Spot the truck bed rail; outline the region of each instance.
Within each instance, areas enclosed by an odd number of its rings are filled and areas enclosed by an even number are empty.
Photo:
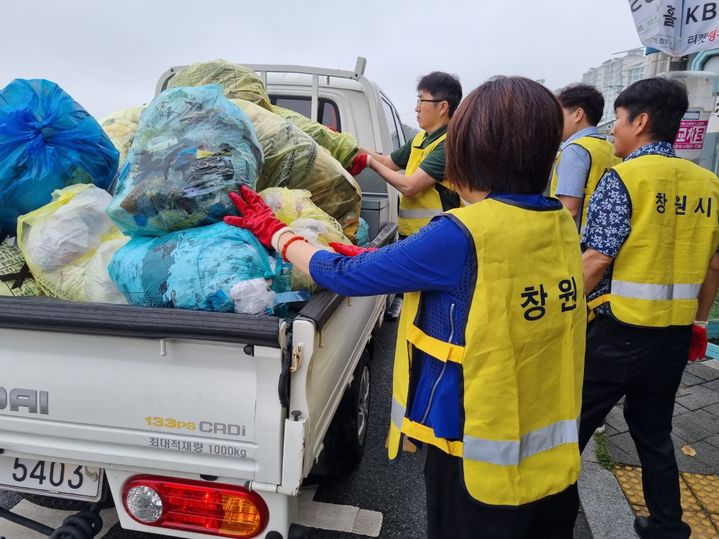
[[[121,336],[148,338],[176,338],[245,343],[262,346],[279,347],[281,319],[275,317],[162,308],[156,308],[67,301],[42,297],[12,297],[0,296],[0,328],[5,328],[99,335],[111,334]]]

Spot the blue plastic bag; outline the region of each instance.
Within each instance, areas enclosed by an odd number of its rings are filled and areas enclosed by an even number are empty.
[[[15,235],[17,217],[34,210],[50,202],[52,192],[72,184],[92,183],[106,190],[117,172],[118,152],[95,119],[56,84],[46,80],[30,80],[16,79],[0,91],[0,235]]]
[[[229,312],[235,310],[230,291],[237,282],[260,278],[271,280],[271,289],[276,292],[290,291],[289,267],[283,264],[281,259],[271,258],[267,251],[249,231],[222,223],[175,232],[158,237],[135,237],[116,252],[108,267],[110,277],[128,302],[135,305]]]
[[[211,224],[222,220],[223,216],[237,213],[226,193],[244,184],[255,188],[263,156],[262,149],[250,120],[243,112],[224,97],[222,88],[218,84],[188,88],[183,87],[167,90],[153,100],[143,112],[125,163],[119,175],[114,198],[107,211],[109,216],[125,234],[133,236],[159,236],[172,231]]]

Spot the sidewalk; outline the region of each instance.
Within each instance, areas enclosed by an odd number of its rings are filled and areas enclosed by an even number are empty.
[[[692,526],[692,539],[719,538],[719,361],[711,358],[687,366],[677,395],[674,416],[672,437],[681,478],[682,498],[685,520]],[[640,464],[619,403],[607,416],[605,436],[607,451],[616,465],[612,473],[599,464],[594,440],[589,444],[582,455],[583,469],[579,484],[582,503],[592,535],[596,539],[619,539],[636,537],[632,527],[635,515],[647,515],[642,494]]]

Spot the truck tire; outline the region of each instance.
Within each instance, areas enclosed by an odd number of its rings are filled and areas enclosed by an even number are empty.
[[[342,477],[356,470],[361,461],[364,450],[367,435],[370,405],[371,384],[370,353],[365,349],[356,367],[351,385],[347,388],[325,437],[323,450],[316,466],[313,470],[313,475],[335,478]]]

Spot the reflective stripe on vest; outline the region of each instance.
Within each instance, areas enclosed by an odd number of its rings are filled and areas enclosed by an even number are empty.
[[[627,190],[631,207],[630,232],[613,262],[610,292],[591,302],[592,307],[609,301],[612,315],[621,322],[642,327],[665,327],[677,325],[690,325],[695,318],[699,294],[710,260],[719,245],[719,181],[713,173],[685,159],[652,154],[638,157],[613,167]]]
[[[580,412],[586,318],[580,257],[575,224],[565,210],[531,211],[490,198],[446,213],[464,229],[474,246],[478,276],[466,320],[456,322],[455,331],[463,336],[463,346],[436,338],[419,325],[422,293],[406,293],[399,324],[393,375],[393,397],[388,445],[389,458],[397,458],[404,435],[463,459],[463,481],[471,497],[485,504],[519,506],[562,491],[578,480],[580,463],[577,439],[577,420]],[[460,380],[456,395],[438,391],[422,419],[406,417],[412,404],[408,402],[409,388],[420,381],[410,381],[410,376],[430,376],[429,371],[413,368],[413,356],[418,350],[441,362],[453,362]],[[443,426],[442,403],[452,410],[454,397],[463,411],[458,440],[436,436]],[[527,245],[532,245],[532,265],[525,264]],[[566,303],[569,282],[576,295]],[[534,303],[527,299],[528,290],[535,290]],[[530,317],[525,309],[541,309],[543,314],[532,311]],[[432,416],[432,425],[425,423]]]
[[[582,206],[582,214],[579,223],[580,233],[583,233],[586,225],[587,213],[590,198],[596,189],[599,182],[606,170],[622,161],[614,155],[613,145],[603,137],[596,135],[588,135],[579,138],[569,144],[575,144],[586,150],[590,159],[590,165],[585,182]],[[560,159],[563,151],[559,151],[555,160],[550,185],[550,192],[551,196],[556,196],[558,177],[557,172]]]
[[[611,280],[611,289],[613,295],[633,298],[645,300],[676,300],[695,299],[698,297],[702,284],[674,284],[666,285],[630,282],[615,280]]]
[[[401,194],[398,215],[398,231],[401,236],[408,236],[417,232],[434,217],[443,213],[441,198],[436,188],[432,186],[414,196],[408,197]],[[440,136],[424,148],[419,147],[426,136],[425,131],[420,131],[412,140],[410,156],[405,171],[405,176],[410,176],[417,170],[424,159],[442,142],[446,139],[446,133]]]
[[[472,460],[485,462],[504,466],[511,465],[518,465],[528,458],[540,452],[549,450],[564,444],[578,442],[577,420],[563,420],[526,434],[518,441],[498,441],[482,439],[469,436],[464,436],[464,458]]]

